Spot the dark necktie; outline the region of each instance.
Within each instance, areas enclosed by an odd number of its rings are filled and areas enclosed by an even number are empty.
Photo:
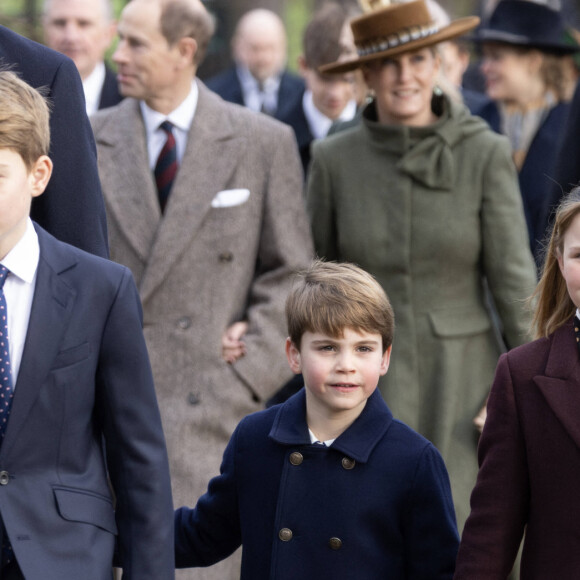
[[[11,371],[8,336],[8,320],[7,305],[3,289],[9,270],[0,264],[0,445],[4,438],[12,403],[13,393],[12,375]]]
[[[169,121],[165,121],[159,126],[167,135],[166,142],[159,155],[154,172],[158,193],[159,202],[163,214],[176,175],[178,166],[177,161],[176,141],[172,131],[173,126]]]
[[[4,438],[11,409],[13,394],[13,389],[9,350],[7,305],[3,289],[5,281],[9,273],[8,269],[0,264],[0,446]],[[1,567],[3,568],[11,562],[13,558],[13,552],[7,537],[6,531],[2,526]]]

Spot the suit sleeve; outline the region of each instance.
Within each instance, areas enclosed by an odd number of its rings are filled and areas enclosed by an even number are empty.
[[[521,432],[508,355],[501,355],[488,403],[488,414],[478,451],[480,468],[476,484],[471,499],[471,513],[465,525],[456,566],[455,580],[505,580],[511,571],[526,524],[530,494],[524,437]]]
[[[515,168],[512,161],[508,142],[502,137],[498,137],[491,148],[484,171],[482,187],[483,195],[481,213],[483,274],[486,276],[503,329],[508,348],[513,348],[529,341],[529,318],[522,303],[533,291],[537,282],[535,265],[529,247],[529,241]]]
[[[302,194],[303,184],[302,171],[295,138],[291,129],[276,123],[268,133],[269,138],[262,142],[265,165],[269,167],[266,182],[262,226],[256,268],[249,294],[246,314],[249,326],[245,340],[247,344],[247,355],[234,364],[234,370],[264,401],[292,376],[282,352],[287,331],[284,316],[285,301],[291,287],[294,274],[309,265],[313,253],[311,237]],[[268,369],[264,369],[264,361],[268,361]]]
[[[334,213],[334,205],[330,172],[324,154],[324,144],[314,142],[312,149],[312,157],[308,176],[306,193],[307,209],[310,221],[316,255],[329,260],[340,260],[337,244],[337,237]]]
[[[222,560],[234,552],[241,544],[241,529],[235,480],[235,469],[234,462],[237,436],[239,432],[239,426],[234,433],[225,451],[219,475],[210,481],[207,493],[200,498],[195,508],[182,507],[175,511],[174,523],[175,539],[175,559],[177,568],[208,566]]]
[[[415,476],[410,488],[405,521],[407,576],[408,580],[452,580],[459,541],[449,479],[443,460],[433,445],[427,444],[419,460]]]
[[[118,556],[125,580],[171,580],[174,576],[173,537],[173,511],[168,461],[164,438],[147,351],[142,331],[141,308],[136,287],[128,270],[123,267],[123,275],[103,330],[97,375],[97,407],[103,427],[108,467],[112,485],[116,498],[116,517],[118,529]]]
[[[108,257],[108,247],[105,208],[97,168],[96,147],[86,111],[83,91],[79,75],[73,62],[63,58],[54,75],[49,91],[51,106],[51,116],[50,120],[51,138],[50,156],[54,164],[53,174],[44,194],[34,200],[30,216],[44,228],[60,240],[102,257]]]

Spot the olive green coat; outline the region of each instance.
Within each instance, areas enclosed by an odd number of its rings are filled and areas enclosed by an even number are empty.
[[[390,368],[380,388],[394,415],[430,439],[440,450],[449,469],[459,525],[463,525],[469,509],[469,497],[477,472],[476,450],[477,436],[472,420],[486,400],[500,350],[486,304],[482,281],[486,277],[510,348],[527,341],[528,317],[521,302],[533,291],[537,277],[530,253],[517,178],[506,139],[493,133],[482,120],[471,116],[465,107],[445,101],[440,104],[443,112],[434,126],[415,128],[377,124],[373,102],[364,111],[362,124],[315,144],[307,189],[307,201],[317,254],[328,259],[355,262],[374,275],[386,290],[395,311],[396,329]]]

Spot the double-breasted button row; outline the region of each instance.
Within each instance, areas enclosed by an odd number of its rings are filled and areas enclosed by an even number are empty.
[[[0,485],[2,485],[4,486],[8,484],[10,479],[9,473],[6,471],[0,471]]]
[[[280,540],[284,542],[288,542],[292,540],[293,536],[292,530],[288,528],[281,528],[278,535]],[[333,550],[337,550],[341,549],[342,545],[342,540],[337,537],[333,537],[328,540],[328,546]]]
[[[292,452],[289,457],[289,460],[292,465],[297,466],[301,465],[303,463],[304,459],[303,455],[299,452]],[[348,457],[343,457],[342,462],[342,467],[346,470],[352,470],[356,464],[355,460]]]

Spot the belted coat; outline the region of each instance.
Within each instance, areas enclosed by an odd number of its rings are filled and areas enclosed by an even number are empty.
[[[486,301],[484,280],[490,289],[508,347],[527,342],[528,319],[522,302],[535,288],[536,274],[529,247],[518,183],[507,140],[491,131],[484,121],[470,115],[467,109],[446,99],[438,103],[440,116],[435,124],[423,127],[391,126],[378,124],[373,102],[365,108],[361,125],[315,143],[307,188],[307,202],[317,254],[324,257],[356,263],[375,276],[386,291],[394,308],[396,327],[390,369],[381,382],[381,390],[393,414],[433,442],[440,450],[449,471],[460,528],[468,514],[470,493],[477,474],[476,448],[477,436],[472,420],[486,400],[500,350]]]

